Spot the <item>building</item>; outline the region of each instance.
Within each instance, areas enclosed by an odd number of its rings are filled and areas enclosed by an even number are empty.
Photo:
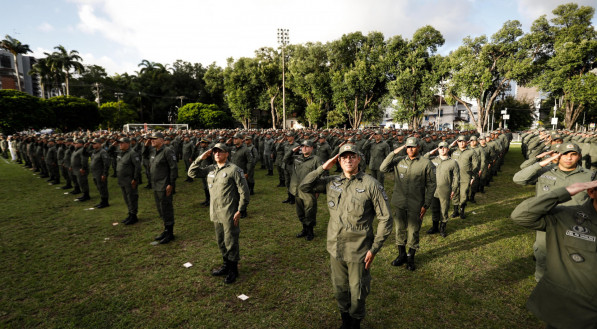
[[[36,62],[35,57],[19,55],[17,57],[19,69],[19,73],[21,80],[23,91],[28,93],[34,96],[41,97],[41,89],[38,76],[30,76],[28,73]],[[12,54],[4,49],[0,49],[0,89],[13,89],[18,90],[14,67],[14,58]]]

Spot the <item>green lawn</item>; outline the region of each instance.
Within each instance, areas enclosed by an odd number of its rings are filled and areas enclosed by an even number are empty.
[[[10,164],[2,159],[0,163],[0,249],[2,257],[0,296],[0,327],[5,328],[116,328],[120,327],[157,328],[173,327],[192,328],[336,328],[341,324],[329,277],[328,253],[325,249],[325,232],[329,215],[323,197],[319,198],[318,221],[315,241],[309,242],[294,237],[300,228],[293,206],[280,203],[286,196],[284,188],[276,188],[278,176],[268,177],[263,169],[256,172],[256,193],[249,206],[249,217],[241,221],[241,255],[239,280],[234,285],[225,285],[222,278],[211,277],[210,270],[222,263],[207,209],[199,205],[204,199],[200,181],[186,183],[179,179],[175,198],[175,241],[167,245],[154,246],[149,244],[162,229],[151,191],[140,188],[139,213],[140,223],[132,226],[112,225],[125,217],[127,212],[114,177],[109,180],[111,207],[99,210],[85,210],[99,201],[98,192],[91,182],[91,201],[79,203],[17,164]],[[431,226],[428,214],[421,230],[421,248],[417,254],[417,270],[412,272],[389,265],[397,254],[393,233],[373,263],[371,292],[367,301],[368,314],[362,326],[368,328],[542,328],[542,324],[524,308],[524,303],[534,286],[532,250],[534,232],[515,226],[508,217],[518,203],[534,194],[533,187],[521,187],[512,183],[511,178],[522,161],[519,145],[513,145],[502,170],[485,194],[478,194],[478,203],[467,208],[469,215],[465,220],[457,219],[448,223],[448,238],[423,233]],[[385,189],[392,191],[393,178],[388,174]],[[236,297],[241,293],[250,296],[245,302]],[[187,262],[194,264],[189,269],[182,266]],[[180,172],[183,177],[184,167],[181,161]]]

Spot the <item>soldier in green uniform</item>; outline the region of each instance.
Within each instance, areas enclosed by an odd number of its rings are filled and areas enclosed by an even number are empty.
[[[274,164],[277,168],[279,179],[279,183],[276,187],[285,187],[284,167],[283,165],[284,151],[285,147],[284,146],[286,142],[284,137],[279,137],[275,142],[274,146],[275,152],[273,153],[274,157]]]
[[[462,219],[466,219],[465,211],[468,194],[471,186],[476,176],[475,169],[475,165],[477,161],[477,154],[471,149],[467,147],[467,137],[461,134],[454,143],[458,145],[452,152],[451,157],[458,162],[460,173],[460,195],[455,195],[453,199],[454,207],[454,211],[451,217],[454,218],[458,216]]]
[[[91,160],[90,167],[93,179],[100,195],[101,202],[95,205],[95,208],[101,209],[109,206],[108,179],[110,164],[110,159],[105,149],[103,149],[101,139],[95,139],[93,141],[92,148],[93,146],[93,152],[91,155]],[[115,147],[112,144],[111,147]],[[115,166],[114,170],[116,170]]]
[[[267,176],[273,176],[273,161],[275,149],[275,145],[271,132],[268,131],[265,136],[263,140],[263,159],[264,165],[268,172],[267,171]]]
[[[540,319],[546,322],[548,328],[595,329],[597,321],[597,279],[595,275],[597,270],[597,180],[592,182],[576,183],[566,187],[560,187],[525,201],[516,207],[511,216],[516,224],[532,229],[545,232],[547,243],[547,257],[545,274],[534,289],[527,302],[527,308]],[[565,206],[561,204],[569,201],[580,193],[587,194],[591,198],[580,205]]]
[[[474,179],[469,192],[467,200],[472,203],[476,203],[475,196],[479,188],[481,179],[482,169],[486,164],[486,160],[485,153],[479,146],[478,137],[473,135],[469,139],[469,148],[473,150],[476,155],[473,159],[477,160],[473,164],[473,175]]]
[[[209,149],[209,142],[206,138],[201,138],[199,145],[195,150],[194,154],[197,156],[201,155]],[[205,206],[209,206],[210,202],[210,197],[207,179],[204,177],[201,178],[206,199],[201,205]],[[200,167],[205,167],[209,165],[213,162],[211,158],[207,158],[200,163]],[[191,163],[195,160],[193,159]],[[190,164],[189,167],[190,169]]]
[[[392,262],[392,266],[400,266],[407,262],[407,269],[412,271],[416,269],[414,261],[416,251],[419,247],[419,233],[422,219],[427,209],[431,206],[436,186],[435,167],[430,161],[419,154],[419,140],[414,137],[409,137],[405,144],[407,156],[398,155],[402,148],[395,149],[381,162],[380,171],[385,173],[394,172],[395,183],[391,201],[394,211],[393,215],[396,227],[396,241],[399,253],[396,259]],[[408,246],[408,255],[405,251]]]
[[[363,147],[363,151],[369,151],[369,168],[373,177],[377,179],[383,186],[385,176],[384,172],[380,170],[381,161],[388,155],[392,153],[390,147],[386,142],[382,140],[382,132],[378,130],[374,134],[370,139],[365,142]]]
[[[372,177],[359,171],[360,153],[355,145],[347,144],[340,149],[340,153],[306,176],[298,188],[303,192],[308,193],[327,192],[327,203],[330,214],[327,233],[327,250],[330,255],[330,261],[332,284],[342,319],[342,328],[360,328],[360,324],[366,313],[365,302],[370,289],[370,270],[373,260],[392,231],[393,224],[387,196],[382,185]],[[331,169],[339,159],[343,171],[340,175],[326,176],[325,172]],[[378,219],[378,227],[374,232],[373,223],[375,215]]]
[[[247,133],[244,138],[245,145],[248,149],[252,156],[252,165],[247,166],[247,181],[251,195],[254,195],[254,188],[255,184],[254,175],[255,171],[256,163],[259,158],[259,152],[253,143],[253,137]]]
[[[316,154],[320,159],[323,162],[327,161],[331,156],[332,151],[329,144],[328,144],[326,140],[325,135],[321,134],[320,133],[318,140],[318,142],[316,146]]]
[[[55,139],[48,139],[48,149],[45,158],[46,166],[47,166],[51,182],[50,183],[51,185],[55,185],[60,183],[60,175],[58,163],[58,151],[55,144]]]
[[[185,135],[183,140],[182,149],[182,156],[186,171],[190,168],[190,164],[194,161],[194,156],[195,144],[191,141],[189,136]],[[184,182],[193,182],[193,178],[187,176],[187,177]]]
[[[306,140],[301,143],[301,146],[293,149],[285,155],[284,161],[287,166],[291,168],[292,172],[290,184],[290,193],[295,196],[296,208],[297,215],[302,225],[302,230],[295,236],[298,238],[304,237],[308,241],[314,240],[314,228],[316,224],[317,200],[315,193],[305,193],[299,190],[299,185],[306,175],[321,166],[322,162],[318,157],[313,155],[314,144],[311,140]],[[300,153],[296,154],[300,149]]]
[[[141,178],[141,160],[139,154],[132,150],[130,146],[131,140],[126,137],[119,139],[119,147],[120,151],[117,157],[117,166],[118,184],[122,190],[123,197],[128,209],[128,216],[121,222],[127,225],[131,225],[138,222],[137,214],[138,212],[138,185]]]
[[[282,165],[284,169],[284,179],[287,189],[287,198],[281,203],[295,204],[295,199],[294,195],[290,193],[290,189],[291,167],[287,165],[284,161],[284,156],[300,145],[296,143],[294,135],[290,131],[286,135],[286,143],[283,144],[283,149],[284,151],[282,159]]]
[[[77,139],[74,144],[75,148],[71,156],[71,171],[75,176],[79,187],[81,192],[83,192],[83,195],[75,200],[80,202],[90,200],[89,192],[88,177],[89,168],[88,163],[88,155],[85,147],[84,146],[84,139]]]
[[[151,179],[150,183],[153,188],[156,205],[158,212],[164,223],[164,231],[154,239],[161,244],[166,244],[175,239],[173,232],[174,221],[173,200],[173,195],[175,180],[178,174],[178,170],[175,153],[171,148],[164,145],[164,134],[157,132],[152,134],[150,138],[152,143],[153,151],[150,156],[150,165]]]
[[[580,148],[574,143],[559,144],[559,152],[552,156],[523,169],[515,174],[513,178],[514,182],[521,185],[536,184],[536,196],[547,193],[559,187],[564,187],[576,182],[587,182],[592,180],[594,176],[592,172],[580,166],[580,158],[581,160]],[[546,270],[547,249],[545,232],[538,230],[536,234],[536,239],[534,245],[534,254],[536,262],[535,275],[536,281],[539,281],[543,276]],[[579,205],[585,202],[589,196],[585,193],[578,193],[569,201],[563,205]]]
[[[437,148],[424,155],[425,157],[429,158],[436,168],[436,188],[431,206],[432,216],[432,228],[427,231],[427,234],[434,234],[439,232],[442,237],[447,236],[446,227],[449,217],[449,213],[450,201],[454,196],[459,194],[460,182],[458,163],[449,156],[448,142],[440,142]],[[437,152],[439,156],[432,156]]]
[[[239,246],[239,236],[240,232],[239,221],[249,202],[250,194],[244,173],[242,169],[227,160],[229,155],[226,144],[218,143],[211,149],[205,152],[195,160],[188,171],[188,175],[192,177],[207,177],[208,184],[210,191],[210,219],[214,224],[218,246],[223,258],[223,265],[211,273],[215,276],[222,276],[226,274],[225,283],[229,284],[235,282],[238,276]],[[215,163],[206,167],[200,167],[201,163],[213,154]]]

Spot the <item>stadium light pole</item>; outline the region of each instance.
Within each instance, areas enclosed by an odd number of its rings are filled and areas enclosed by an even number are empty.
[[[115,92],[114,94],[117,98],[118,105],[119,111],[119,113],[121,109],[120,106],[121,106],[120,103],[121,97],[123,97],[123,93],[119,92]]]
[[[285,47],[289,41],[289,29],[278,28],[277,37],[278,42],[281,46],[282,50],[282,73],[283,83],[282,87],[283,95],[283,129],[286,129],[286,121],[285,98]]]
[[[183,105],[183,100],[186,99],[186,96],[177,96],[176,99],[180,99],[180,105],[181,103],[180,107],[184,106]]]

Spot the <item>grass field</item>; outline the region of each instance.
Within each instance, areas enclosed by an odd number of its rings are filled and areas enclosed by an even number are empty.
[[[2,256],[0,296],[0,328],[172,328],[337,328],[340,320],[329,277],[329,257],[325,247],[325,232],[329,215],[323,198],[319,197],[318,222],[315,241],[294,238],[300,227],[293,206],[280,203],[286,196],[284,188],[276,188],[277,176],[269,177],[264,170],[256,170],[256,195],[251,198],[248,218],[241,221],[239,280],[235,284],[225,285],[222,278],[211,277],[210,270],[222,263],[207,209],[199,205],[204,199],[200,181],[186,183],[179,179],[175,197],[175,242],[155,247],[149,243],[163,229],[150,190],[140,189],[139,223],[131,226],[112,225],[126,217],[126,208],[114,177],[109,180],[111,207],[99,210],[84,210],[99,202],[98,192],[91,183],[91,201],[80,203],[19,165],[1,160],[0,165],[0,248]],[[412,272],[389,265],[397,253],[393,234],[373,262],[371,292],[367,301],[368,314],[362,325],[367,328],[542,328],[543,324],[525,309],[526,298],[534,287],[532,249],[534,232],[514,225],[508,216],[516,205],[533,194],[533,187],[519,187],[510,181],[522,160],[519,146],[512,145],[502,170],[485,194],[477,194],[478,203],[467,208],[469,217],[448,222],[448,238],[423,233],[430,227],[430,216],[426,217],[421,230],[421,248],[417,254],[417,270]],[[393,178],[388,174],[385,189],[392,191]],[[236,297],[242,294],[250,296],[245,302]],[[187,262],[194,264],[189,269],[182,266]],[[181,161],[180,172],[183,177],[184,167]]]

